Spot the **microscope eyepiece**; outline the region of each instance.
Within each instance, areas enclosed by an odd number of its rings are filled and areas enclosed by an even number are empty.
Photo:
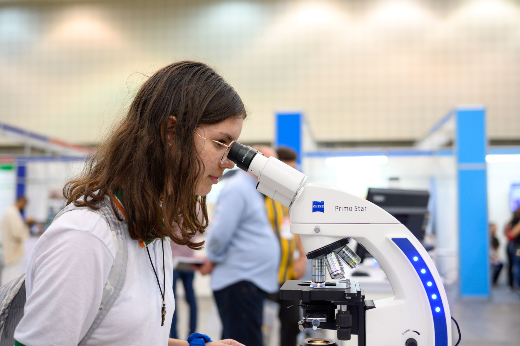
[[[229,151],[227,158],[233,162],[241,169],[247,172],[251,163],[253,159],[258,153],[258,151],[248,146],[241,144],[237,142],[234,142]]]
[[[274,157],[266,157],[260,152],[250,147],[237,142],[234,142],[231,146],[227,158],[238,166],[242,170],[250,173],[258,178],[257,190],[263,194],[271,198],[289,208],[289,209],[303,187],[307,177],[302,173]]]

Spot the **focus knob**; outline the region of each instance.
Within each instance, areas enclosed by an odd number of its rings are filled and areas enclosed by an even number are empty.
[[[406,340],[405,345],[406,346],[418,346],[418,344],[416,340],[412,338],[410,338]]]

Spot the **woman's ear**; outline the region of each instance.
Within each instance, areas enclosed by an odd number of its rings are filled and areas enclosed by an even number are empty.
[[[176,122],[176,117],[174,116],[169,116],[167,124],[167,135],[168,143],[172,143],[174,141],[174,137]]]

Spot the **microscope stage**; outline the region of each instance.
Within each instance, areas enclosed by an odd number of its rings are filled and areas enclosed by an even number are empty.
[[[311,287],[311,281],[293,280],[289,280],[280,287],[280,300],[300,300],[304,302],[317,301],[352,301],[352,302],[361,300],[364,294],[361,290],[357,281],[353,281],[352,286],[350,280],[328,281],[326,282],[324,287]]]

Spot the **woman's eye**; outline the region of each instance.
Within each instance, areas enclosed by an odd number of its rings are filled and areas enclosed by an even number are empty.
[[[221,141],[215,141],[213,142],[216,148],[219,149],[223,149],[225,146],[225,144]]]

